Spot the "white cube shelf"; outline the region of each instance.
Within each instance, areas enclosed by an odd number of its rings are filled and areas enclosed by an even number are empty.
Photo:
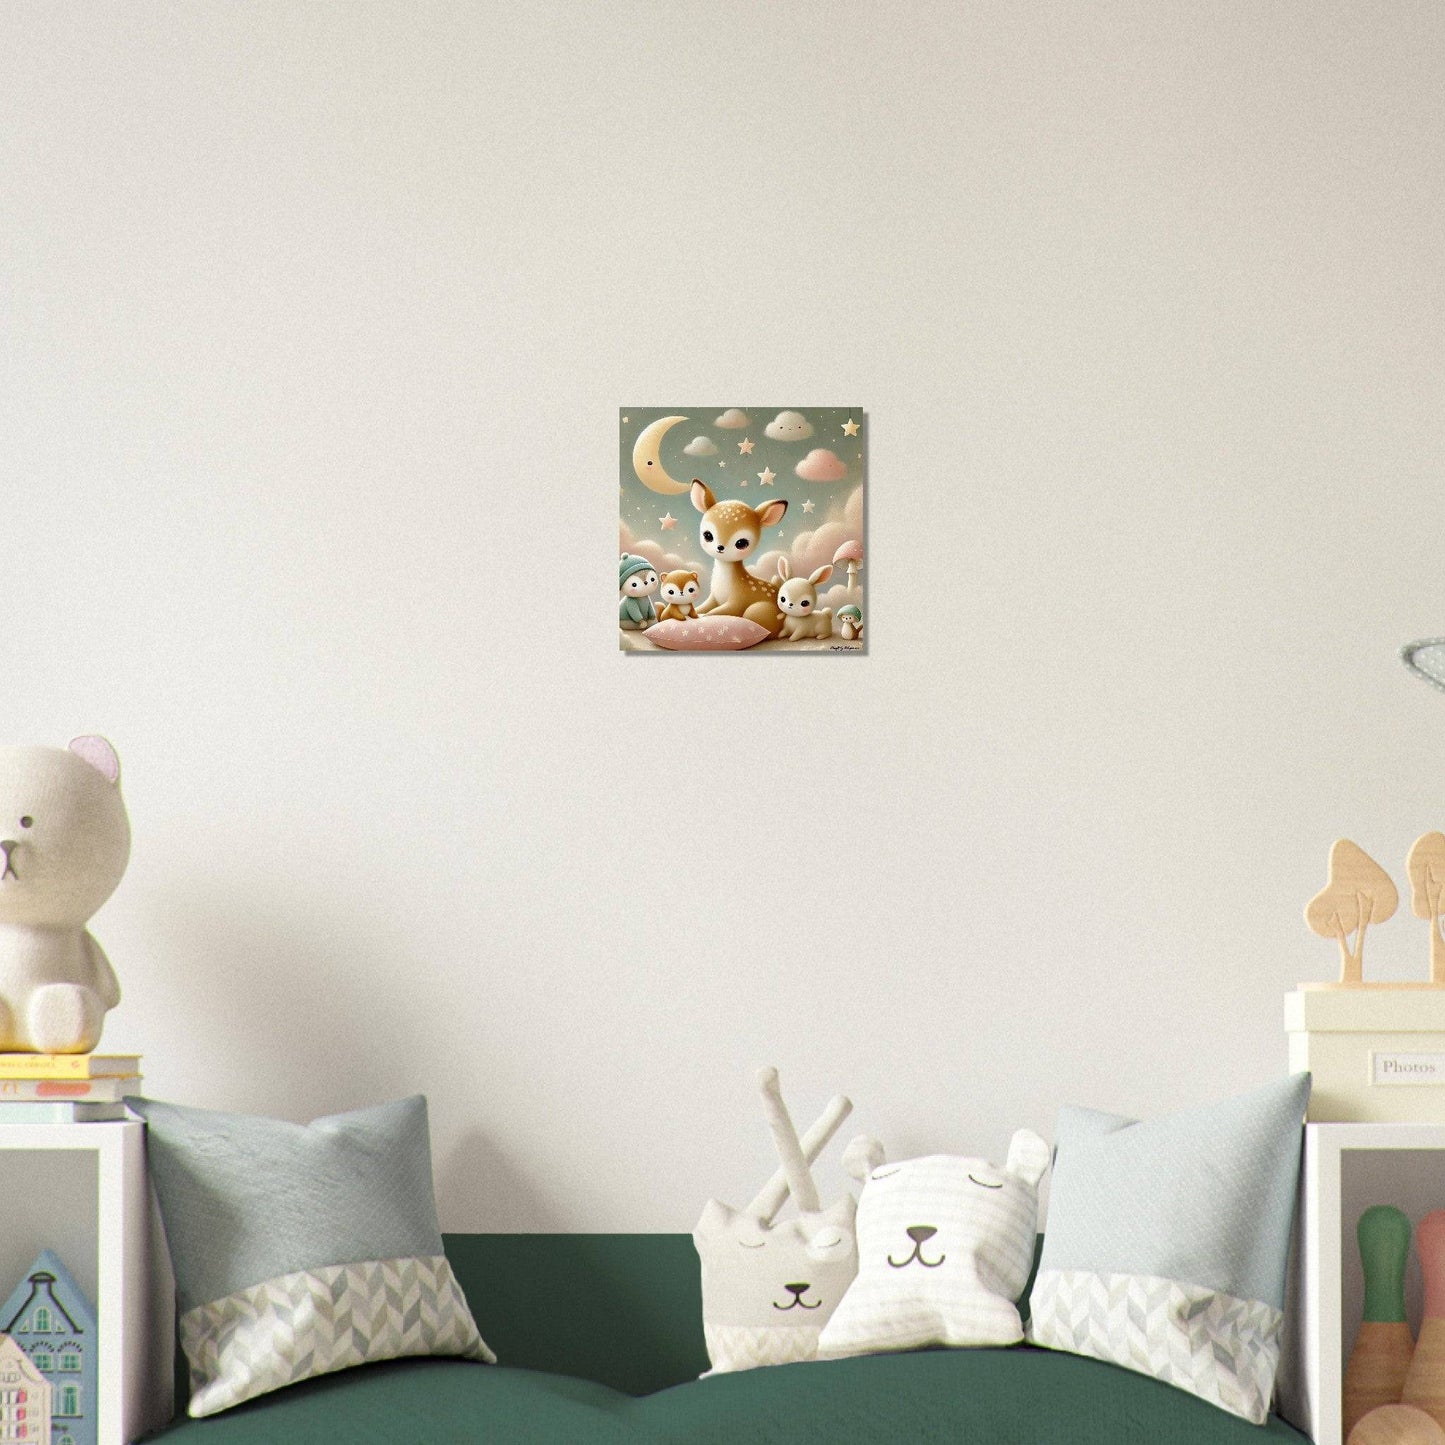
[[[98,1445],[126,1445],[166,1422],[172,1414],[172,1319],[163,1246],[155,1224],[146,1170],[144,1124],[132,1121],[56,1125],[0,1124],[0,1300],[17,1284],[43,1248],[53,1248],[95,1304],[98,1337],[97,1402]]]
[[[1279,1413],[1319,1445],[1342,1445],[1342,1374],[1360,1322],[1363,1288],[1356,1233],[1360,1215],[1373,1204],[1395,1204],[1415,1222],[1432,1209],[1445,1207],[1445,1124],[1389,1123],[1324,1123],[1306,1125],[1300,1199],[1279,1389]],[[1418,1335],[1422,1291],[1419,1263],[1412,1250],[1407,1276],[1407,1312]]]

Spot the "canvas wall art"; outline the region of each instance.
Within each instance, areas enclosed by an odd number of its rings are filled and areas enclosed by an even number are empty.
[[[623,652],[805,652],[837,655],[864,652],[867,612],[864,594],[865,491],[867,420],[863,408],[706,406],[620,408],[619,646]]]

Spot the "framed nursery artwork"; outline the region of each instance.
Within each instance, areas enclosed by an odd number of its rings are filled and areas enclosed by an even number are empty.
[[[622,652],[806,652],[832,655],[865,651],[866,610],[863,585],[867,418],[862,407],[622,407],[619,412],[619,647]]]

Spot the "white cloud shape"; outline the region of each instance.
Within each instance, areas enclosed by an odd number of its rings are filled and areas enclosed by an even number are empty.
[[[740,408],[730,407],[715,419],[713,426],[729,430],[742,429],[750,425],[750,419]]]
[[[783,410],[765,428],[765,436],[773,440],[789,442],[805,440],[813,435],[815,429],[799,411]]]
[[[816,482],[833,482],[842,480],[848,476],[847,466],[834,452],[826,448],[818,448],[810,451],[797,465],[795,469],[797,475],[805,480]]]
[[[710,456],[717,454],[717,447],[708,437],[700,435],[693,438],[683,449],[684,454],[695,457]]]
[[[653,540],[638,538],[623,521],[619,528],[619,551],[632,553],[645,557],[659,573],[680,570],[686,570],[699,573],[700,577],[706,575],[706,564],[668,550]]]

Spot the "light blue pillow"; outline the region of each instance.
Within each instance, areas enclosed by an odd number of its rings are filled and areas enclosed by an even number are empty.
[[[1029,1340],[1037,1344],[1103,1359],[1174,1384],[1258,1424],[1266,1420],[1278,1366],[1286,1265],[1296,1199],[1303,1121],[1311,1080],[1303,1073],[1228,1101],[1145,1123],[1075,1107],[1061,1110],[1055,1135],[1056,1155],[1043,1252],[1030,1300]]]
[[[176,1277],[181,1338],[191,1371],[190,1415],[205,1416],[296,1381],[358,1364],[410,1355],[455,1355],[491,1361],[444,1254],[435,1211],[425,1098],[414,1097],[301,1125],[260,1117],[214,1112],[135,1097],[125,1102],[147,1121],[147,1153]]]

